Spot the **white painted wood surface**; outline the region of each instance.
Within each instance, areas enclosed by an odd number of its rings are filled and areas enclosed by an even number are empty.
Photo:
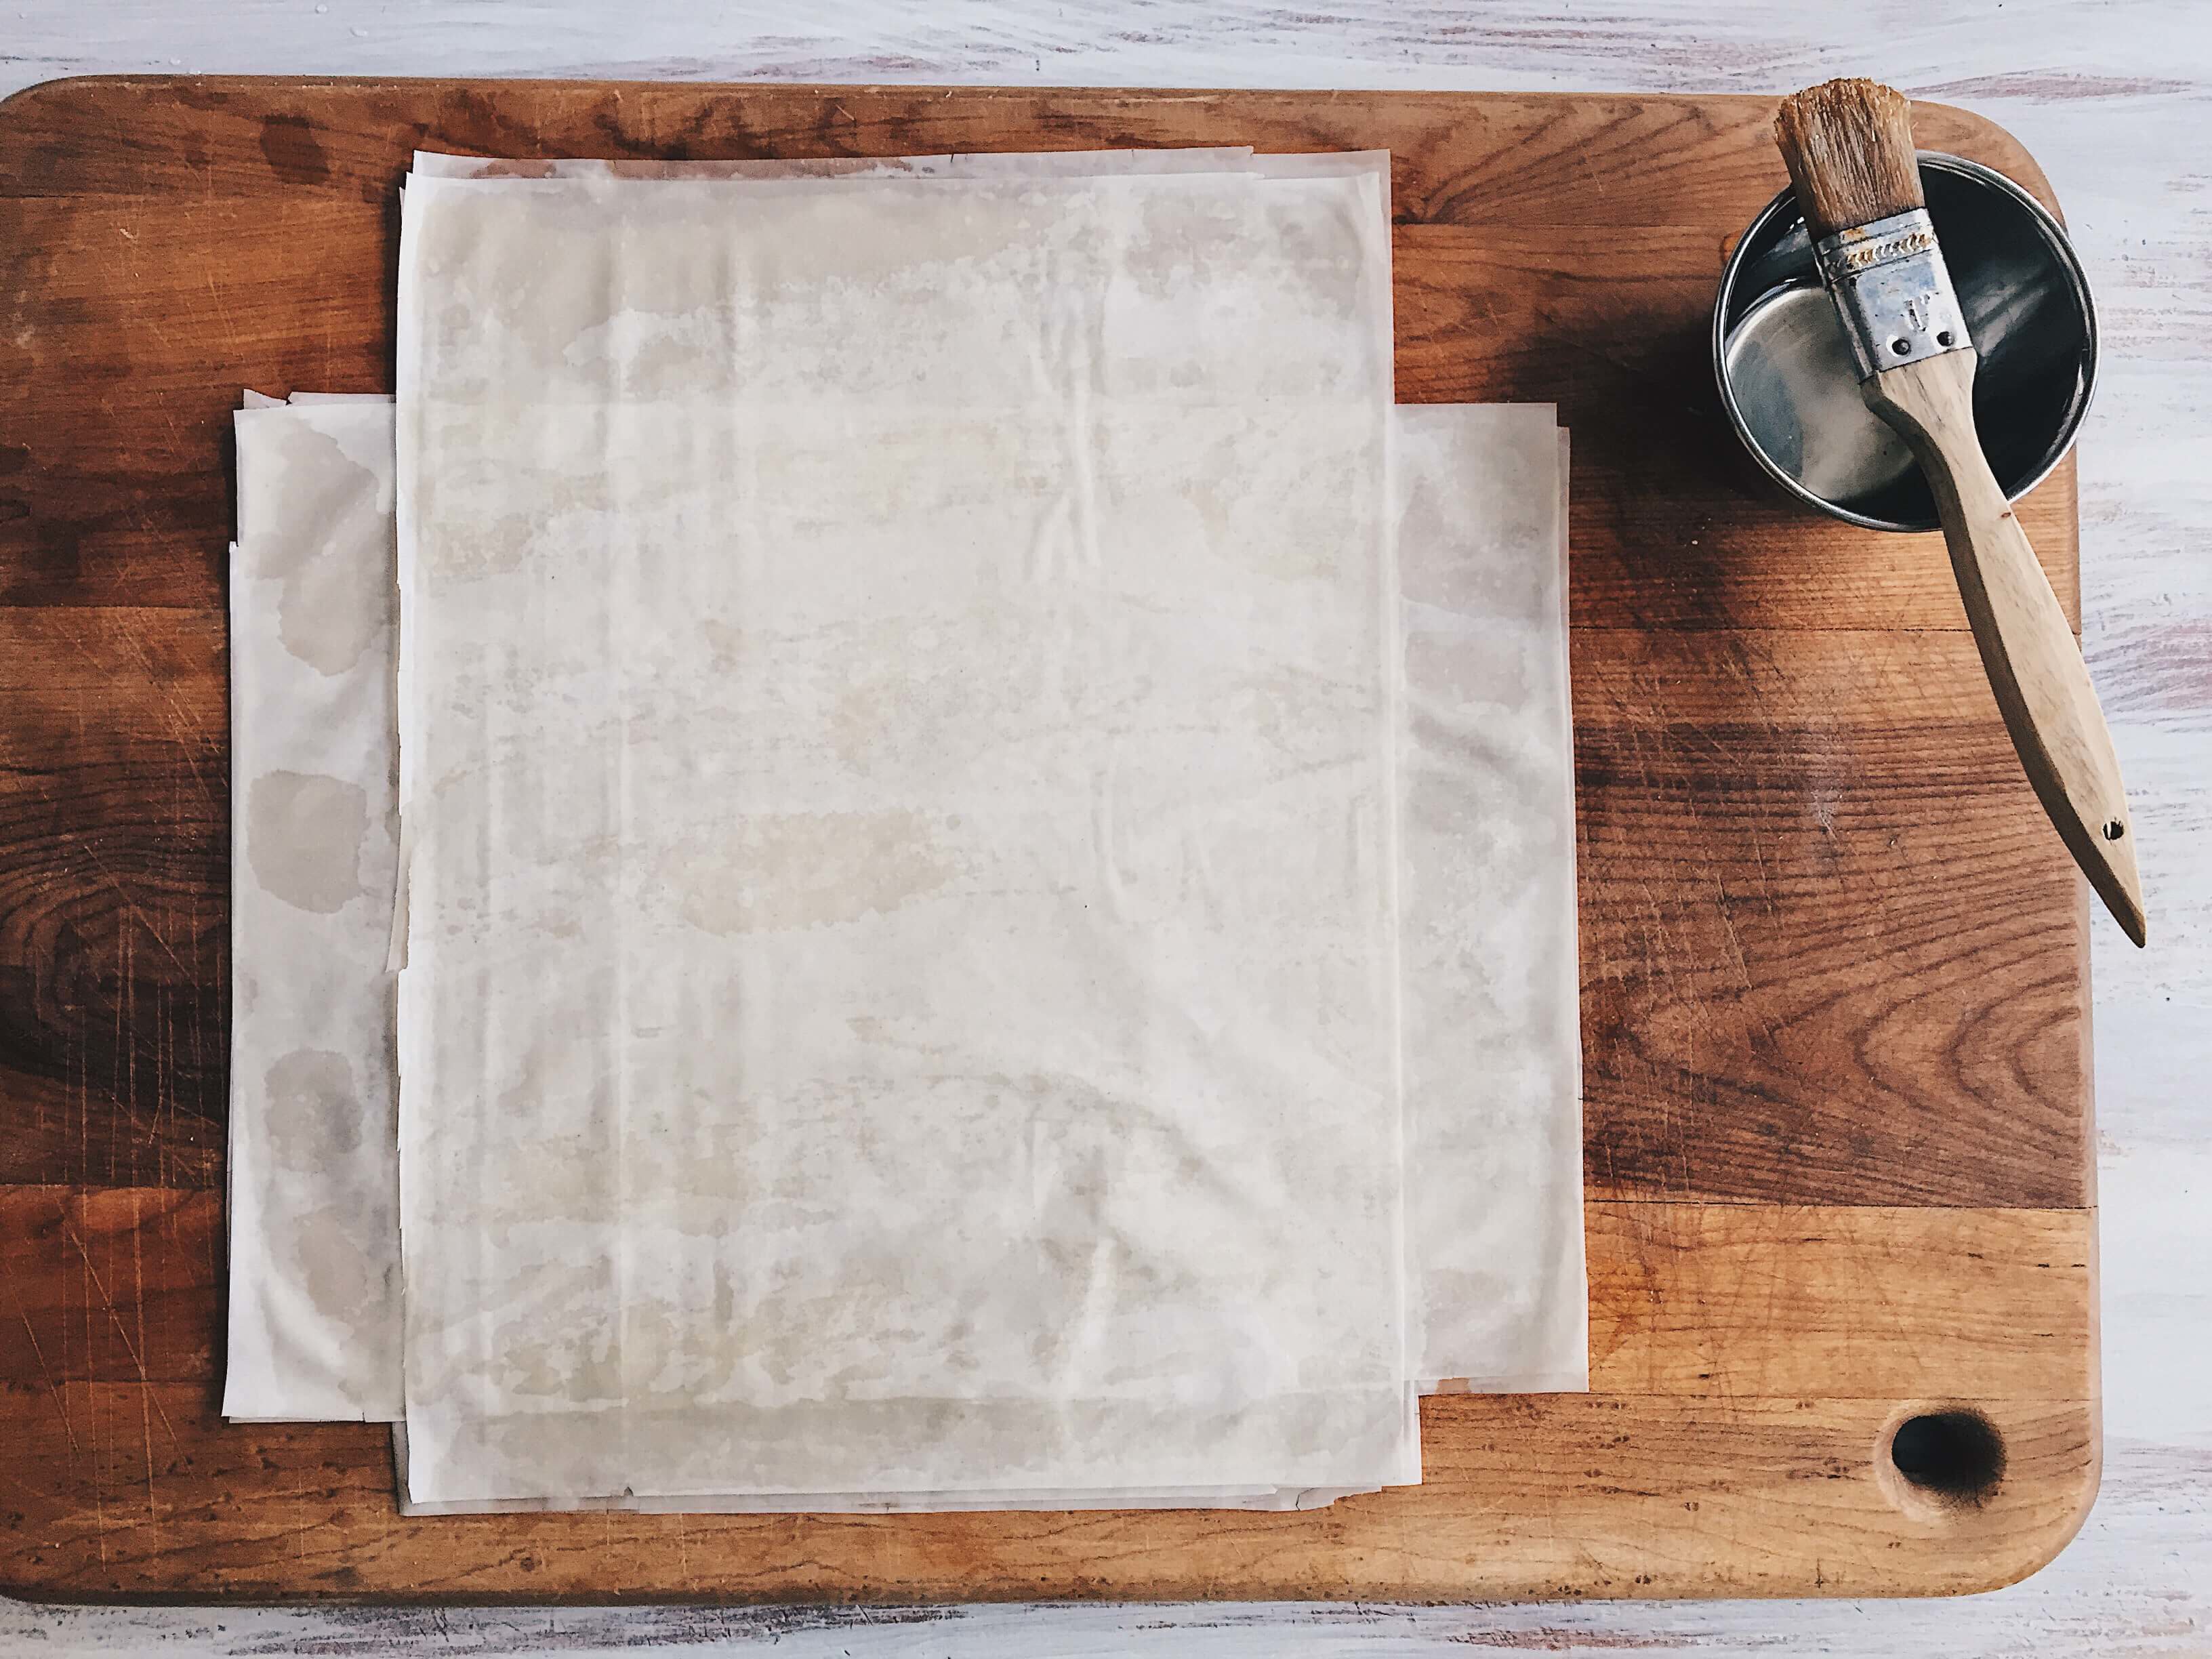
[[[0,94],[58,75],[125,71],[494,75],[1144,85],[1785,91],[1836,73],[1867,73],[1990,115],[2021,137],[2051,177],[2091,271],[2105,331],[2104,380],[2081,444],[2087,641],[2129,780],[2151,911],[2152,949],[2137,954],[2100,920],[2094,960],[2107,1446],[2103,1496],[2081,1537],[2044,1573],[1997,1595],[1949,1603],[1801,1602],[1397,1609],[1364,1607],[971,1608],[909,1613],[672,1610],[236,1612],[38,1608],[0,1601],[0,1653],[106,1654],[669,1652],[771,1644],[789,1656],[1176,1655],[1374,1659],[1505,1647],[1581,1656],[1646,1648],[1702,1654],[2201,1655],[2212,1651],[2212,10],[2203,0],[1892,0],[1852,6],[1698,0],[1152,0],[1105,6],[1054,0],[830,0],[708,6],[672,0],[0,0]]]

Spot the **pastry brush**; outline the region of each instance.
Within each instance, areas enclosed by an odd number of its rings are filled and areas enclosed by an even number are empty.
[[[2131,940],[2145,943],[2146,918],[2127,803],[2115,751],[2081,652],[2058,601],[1984,455],[1977,430],[1972,398],[1978,361],[1925,203],[1911,131],[1909,101],[1897,90],[1866,79],[1838,79],[1784,100],[1774,128],[1825,283],[1836,305],[1869,407],[1901,434],[1929,481],[1972,630],[2009,734],[2037,796],[2078,865]]]

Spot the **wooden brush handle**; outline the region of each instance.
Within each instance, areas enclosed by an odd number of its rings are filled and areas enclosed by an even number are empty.
[[[1978,355],[1964,349],[1881,371],[1863,385],[1866,402],[1907,440],[1932,488],[1961,596],[2001,712],[2032,785],[2075,860],[2132,939],[2144,943],[2145,918],[2130,814],[2116,754],[2081,653],[2063,611],[1979,446],[1971,398]]]

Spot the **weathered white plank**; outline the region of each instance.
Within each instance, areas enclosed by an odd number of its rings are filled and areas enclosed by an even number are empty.
[[[2051,175],[2090,267],[2104,325],[2106,373],[2082,441],[2085,611],[2091,660],[2118,728],[2152,906],[2154,948],[2138,954],[2100,926],[2094,955],[2109,1446],[2104,1496],[2080,1540],[2049,1570],[2008,1592],[1960,1603],[1796,1603],[1408,1610],[1331,1607],[962,1609],[915,1614],[696,1611],[229,1613],[40,1609],[0,1603],[0,1651],[185,1654],[687,1651],[714,1644],[811,1655],[1438,1655],[1495,1647],[1595,1656],[1633,1647],[1733,1654],[2182,1655],[2212,1648],[2212,13],[2196,0],[1985,0],[1813,8],[1786,0],[1345,0],[1326,8],[1250,0],[1174,0],[1085,7],[1044,0],[699,6],[688,0],[368,3],[257,0],[180,8],[169,0],[0,0],[0,94],[58,74],[132,71],[534,75],[1136,84],[1781,91],[1834,73],[1868,72],[1989,114],[2020,135]]]

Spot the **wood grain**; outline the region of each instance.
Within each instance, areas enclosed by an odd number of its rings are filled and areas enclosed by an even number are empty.
[[[715,110],[679,88],[502,86],[495,105],[473,89],[283,83],[246,108],[201,82],[140,108],[119,131],[76,82],[39,89],[9,111],[17,141],[0,153],[0,281],[44,295],[50,323],[70,326],[89,430],[36,430],[28,374],[0,377],[0,407],[18,403],[26,435],[0,447],[0,602],[215,605],[229,509],[223,478],[201,465],[198,434],[238,379],[270,389],[377,390],[389,382],[388,307],[398,178],[410,148],[526,149],[526,132],[568,132],[599,153],[645,153],[659,132],[681,154],[763,154],[779,142],[815,153],[860,153],[869,146],[1002,147],[1016,119],[1036,147],[1195,143],[1217,131],[1206,96],[1066,92],[949,100],[923,89],[841,88],[833,101],[852,117],[823,135],[819,111],[787,88],[759,88]],[[1387,143],[1394,151],[1401,399],[1556,402],[1575,434],[1576,621],[1589,627],[1966,626],[1937,539],[1905,558],[1893,541],[1805,514],[1771,488],[1729,434],[1705,363],[1711,293],[1731,240],[1783,180],[1754,101],[1596,99],[1574,124],[1523,121],[1502,150],[1433,94],[1321,102],[1303,94],[1238,94],[1239,131],[1262,148],[1296,149]],[[1929,138],[2040,184],[2031,161],[2000,132],[1940,107],[1926,112]],[[2071,467],[2028,501],[2023,520],[2039,548],[2073,533]],[[226,181],[215,201],[152,184],[163,164]],[[1596,164],[1622,149],[1664,159],[1634,188]],[[2062,547],[2047,566],[2069,609],[2077,592],[2075,562]],[[151,556],[185,535],[208,551],[199,562]],[[1632,522],[1610,504],[1637,501]]]
[[[1803,520],[1764,493],[1692,386],[1711,285],[1732,234],[1779,184],[1761,100],[695,88],[179,81],[64,83],[0,109],[0,1129],[11,1278],[37,1283],[0,1339],[1,1578],[46,1595],[806,1596],[1649,1595],[1965,1589],[2015,1577],[2063,1543],[2094,1492],[2096,1466],[2083,913],[2079,886],[2017,773],[1936,544]],[[221,568],[229,513],[222,430],[239,386],[374,389],[388,363],[392,188],[414,144],[529,153],[820,154],[1211,142],[1394,150],[1401,397],[1553,399],[1576,432],[1573,595],[1596,1396],[1431,1402],[1426,1485],[1307,1516],[398,1519],[382,1437],[361,1428],[223,1426],[211,1416],[226,967]],[[1909,1408],[1977,1401],[2010,1449],[2004,1484],[1982,1504],[1936,1513],[1878,1481],[1883,1434]],[[2022,509],[2060,593],[2075,590],[2073,475],[2064,469]],[[2016,144],[1972,117],[1928,109],[1925,135],[2040,185]]]
[[[1444,1396],[1424,1404],[1424,1486],[1301,1516],[1018,1516],[875,1518],[553,1516],[405,1521],[393,1512],[384,1431],[359,1425],[223,1429],[204,1346],[188,1341],[188,1320],[161,1319],[133,1346],[54,1337],[40,1374],[0,1367],[0,1406],[22,1437],[11,1468],[23,1504],[15,1565],[47,1595],[137,1595],[185,1559],[204,1594],[738,1595],[883,1599],[1069,1594],[1151,1599],[1206,1594],[1225,1577],[1246,1591],[1430,1599],[1463,1595],[1469,1563],[1515,1595],[1769,1593],[1778,1588],[1939,1591],[1984,1587],[2027,1570],[2077,1525],[2094,1488],[2089,1217],[2074,1212],[1601,1203],[1591,1206],[1593,1397]],[[1965,1377],[2009,1449],[2005,1488],[1983,1505],[1899,1516],[1873,1476],[1879,1439],[1905,1410],[1954,1399]],[[106,1193],[96,1220],[80,1199],[28,1194],[37,1249],[57,1258],[84,1226],[100,1229],[101,1313],[135,1306],[115,1262],[171,1229],[202,1259],[218,1208],[202,1194]],[[193,1290],[162,1285],[157,1305]]]
[[[221,1203],[216,1194],[153,1188],[0,1187],[0,1279],[15,1325],[0,1347],[0,1384],[55,1387],[64,1382],[212,1382],[218,1367],[223,1238]]]
[[[1767,1200],[2071,1206],[2088,1202],[2086,1091],[2088,1070],[2078,880],[2021,775],[1966,635],[1701,630],[1574,635],[1586,1170],[1593,1190]]]
[[[2087,1201],[2080,1096],[2087,1074],[2069,867],[2014,760],[1968,635],[1854,630],[1577,631],[1575,636],[1589,1179],[1604,1191],[1817,1201],[2079,1205]],[[18,1181],[192,1186],[219,1182],[226,983],[227,803],[221,621],[205,611],[58,605],[0,607],[0,688],[12,699],[0,788],[0,1173]]]
[[[2090,1218],[2081,1211],[1662,1203],[1594,1199],[1588,1206],[1593,1386],[1607,1394],[1891,1399],[1933,1394],[1968,1376],[1983,1398],[2066,1399],[2090,1392],[2088,1301],[2081,1289],[2093,1257]],[[16,1325],[0,1343],[0,1383],[52,1387],[82,1382],[198,1384],[212,1405],[219,1386],[222,1205],[216,1193],[176,1189],[67,1187],[0,1188],[0,1259]],[[1711,1317],[1732,1305],[1757,1306],[1758,1319]],[[2051,1340],[2023,1346],[2015,1338],[2024,1324]]]
[[[247,1600],[274,1595],[405,1594],[456,1601],[514,1599],[915,1601],[1029,1599],[1045,1594],[1153,1601],[1188,1597],[1225,1577],[1261,1593],[1419,1601],[1463,1598],[1471,1563],[1507,1595],[1957,1592],[2008,1583],[2045,1561],[2078,1527],[2094,1489],[2097,1449],[2081,1401],[1970,1401],[2005,1423],[2010,1462],[2002,1500],[1903,1521],[1871,1476],[1872,1456],[1899,1407],[1872,1401],[1449,1396],[1424,1404],[1424,1435],[1437,1444],[1423,1486],[1304,1515],[1202,1516],[1192,1512],[911,1517],[467,1516],[428,1524],[395,1519],[377,1432],[364,1426],[264,1429],[252,1445],[215,1431],[201,1395],[168,1385],[66,1384],[27,1410],[0,1395],[25,1425],[13,1464],[39,1492],[100,1487],[106,1503],[59,1512],[35,1498],[20,1561],[47,1597],[88,1599],[141,1595],[167,1562],[190,1553],[201,1593]],[[1698,1538],[1693,1553],[1654,1548],[1655,1539]]]
[[[0,606],[0,1180],[121,1185],[204,1185],[220,1181],[228,1022],[228,784],[224,634],[221,613],[179,610]]]

